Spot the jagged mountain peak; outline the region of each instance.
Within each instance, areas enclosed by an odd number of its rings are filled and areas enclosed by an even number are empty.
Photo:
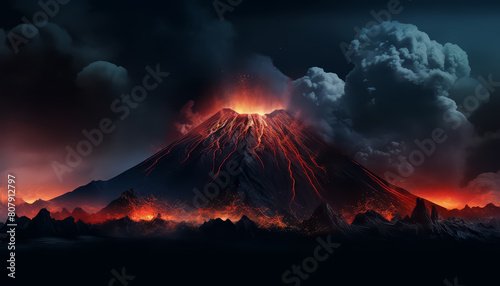
[[[137,197],[133,189],[130,189],[121,194],[118,200],[122,200],[129,201],[137,200]]]
[[[430,215],[429,210],[426,206],[423,198],[417,198],[416,201],[416,205],[412,213],[411,217],[411,221],[415,223],[425,224],[429,224],[432,220]]]

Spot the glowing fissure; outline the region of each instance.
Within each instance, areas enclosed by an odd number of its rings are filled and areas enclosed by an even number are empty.
[[[319,178],[326,178],[326,170],[316,162],[316,153],[309,148],[308,144],[312,137],[307,130],[284,111],[277,111],[271,114],[264,115],[256,114],[240,114],[228,109],[224,109],[164,150],[159,152],[154,157],[159,157],[145,169],[150,173],[160,159],[169,154],[172,149],[182,145],[186,150],[186,155],[178,164],[187,163],[194,154],[211,154],[212,160],[212,174],[216,170],[214,178],[218,176],[222,167],[238,149],[246,148],[246,152],[258,161],[264,171],[265,165],[262,156],[265,152],[273,152],[267,155],[274,156],[277,165],[280,169],[279,158],[284,158],[288,164],[288,172],[291,184],[292,203],[296,195],[296,177],[303,176],[316,195],[321,199],[323,190]],[[145,162],[150,162],[152,158]]]

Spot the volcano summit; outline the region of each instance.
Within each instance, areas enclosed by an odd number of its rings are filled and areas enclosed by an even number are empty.
[[[235,201],[245,206],[258,209],[270,215],[290,215],[300,220],[309,217],[320,204],[326,203],[350,220],[358,213],[373,209],[388,218],[396,214],[404,216],[412,212],[416,196],[381,179],[350,158],[325,143],[301,122],[283,110],[276,110],[269,114],[240,114],[230,109],[223,109],[187,134],[138,165],[107,181],[94,181],[52,200],[56,205],[68,207],[105,205],[130,188],[143,195],[161,198],[173,205],[181,204],[196,208],[208,206],[212,208],[234,205]],[[445,209],[436,205],[439,211]]]

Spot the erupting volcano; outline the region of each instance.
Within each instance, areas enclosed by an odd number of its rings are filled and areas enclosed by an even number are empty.
[[[226,162],[231,162],[243,170],[242,175],[237,182],[241,189],[248,190],[245,194],[253,202],[276,205],[283,207],[290,204],[298,206],[305,205],[322,198],[323,187],[327,180],[325,169],[316,162],[322,143],[315,140],[312,134],[306,131],[300,122],[295,121],[283,110],[277,110],[270,114],[265,115],[255,114],[241,114],[229,109],[224,109],[202,124],[194,130],[164,150],[144,162],[148,176],[153,171],[160,160],[171,153],[175,149],[184,151],[185,157],[177,157],[180,166],[198,160],[211,162],[211,169],[210,174],[217,178]],[[265,196],[259,193],[267,189]],[[297,194],[297,188],[304,190]]]
[[[300,220],[308,218],[321,203],[327,203],[351,221],[357,213],[372,209],[390,219],[394,214],[407,215],[413,209],[416,196],[381,179],[350,158],[323,142],[301,122],[283,110],[276,110],[268,114],[241,114],[229,109],[223,109],[181,138],[138,165],[108,181],[96,181],[52,200],[57,205],[67,207],[105,205],[125,191],[132,188],[141,194],[161,199],[177,210],[181,207],[199,212],[202,207],[213,211],[215,215],[231,206],[236,210],[250,209],[268,217],[287,217]],[[148,216],[156,215],[154,209]]]

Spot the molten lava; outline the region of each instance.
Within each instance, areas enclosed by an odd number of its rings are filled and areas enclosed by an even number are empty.
[[[168,155],[176,147],[182,145],[187,147],[185,156],[178,164],[184,164],[192,158],[192,154],[196,152],[196,157],[200,154],[209,154],[212,160],[212,172],[217,178],[222,167],[238,150],[255,160],[265,173],[266,165],[263,160],[263,154],[267,159],[270,155],[275,160],[276,168],[280,169],[284,168],[289,177],[289,189],[291,193],[291,202],[295,203],[296,189],[296,182],[298,177],[305,178],[310,187],[318,198],[322,199],[322,182],[326,177],[326,169],[317,163],[318,153],[312,147],[310,142],[313,137],[300,122],[295,120],[283,110],[278,110],[266,115],[255,114],[241,114],[229,109],[224,109],[188,134],[172,144],[168,149],[161,151],[154,161],[145,163],[150,165],[144,170],[149,173],[153,171],[158,161]]]
[[[222,96],[215,96],[210,99],[210,103],[213,107],[212,112],[214,113],[224,108],[231,109],[240,114],[257,114],[262,115],[269,114],[276,110],[286,109],[290,99],[291,81],[289,87],[285,87],[281,91],[273,90],[271,91],[269,87],[263,86],[263,82],[262,78],[254,77],[246,75],[240,75],[236,85],[230,87],[226,87]]]
[[[281,228],[288,227],[282,215],[268,215],[264,209],[250,207],[233,198],[229,204],[219,207],[212,207],[193,209],[188,207],[184,204],[172,204],[165,200],[161,200],[154,197],[136,197],[132,200],[124,200],[121,197],[121,208],[108,210],[106,208],[94,214],[79,216],[74,219],[80,219],[85,222],[94,224],[114,220],[120,219],[126,216],[135,221],[150,221],[158,217],[175,224],[182,223],[186,223],[194,226],[198,226],[212,219],[220,218],[224,220],[229,219],[234,222],[238,221],[244,214],[254,221],[260,228]],[[62,216],[60,212],[55,212],[54,217],[61,220],[68,216]]]
[[[275,110],[279,110],[284,108],[282,101],[278,99],[268,98],[264,100],[258,97],[248,95],[244,92],[242,95],[238,96],[238,100],[230,100],[224,104],[226,108],[231,109],[235,111],[240,114],[257,114],[263,116],[272,112]]]

